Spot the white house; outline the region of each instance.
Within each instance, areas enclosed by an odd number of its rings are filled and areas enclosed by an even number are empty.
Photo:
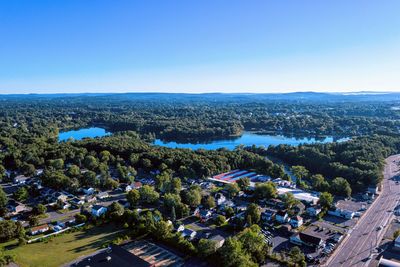
[[[100,205],[94,205],[92,208],[92,212],[91,210],[92,215],[96,217],[100,217],[102,215],[106,213],[107,209],[108,208]]]
[[[63,209],[63,210],[67,209],[71,207],[71,204],[66,202],[61,202],[63,203],[59,203],[59,208]]]
[[[217,206],[221,205],[226,202],[226,197],[221,193],[216,193],[215,195],[215,199]]]
[[[351,219],[355,216],[355,212],[353,211],[342,209],[337,208],[334,210],[328,210],[328,214],[331,215],[338,217],[344,218],[347,219]]]
[[[94,194],[95,190],[94,188],[90,187],[88,188],[84,188],[83,191],[86,195],[89,195]]]
[[[127,185],[122,188],[125,192],[129,192],[130,191],[133,189],[131,185]]]
[[[185,230],[185,229],[184,225],[179,225],[178,229],[177,227],[177,232],[181,232]]]
[[[99,192],[96,197],[99,199],[104,199],[109,197],[109,196],[108,192],[104,191],[103,192]]]
[[[50,230],[50,228],[48,224],[44,224],[44,225],[37,226],[30,229],[30,234],[33,235],[34,235],[46,232]]]
[[[97,201],[97,198],[96,197],[92,195],[89,195],[85,197],[85,201],[88,203],[91,203]]]
[[[184,229],[182,232],[182,236],[189,239],[190,240],[192,240],[197,234],[197,232],[193,230],[189,229]]]
[[[13,182],[17,184],[25,184],[26,182],[30,177],[27,177],[23,175],[19,175],[15,177],[14,176]]]

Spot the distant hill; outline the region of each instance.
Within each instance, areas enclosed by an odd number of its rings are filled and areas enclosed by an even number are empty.
[[[34,99],[38,100],[55,99],[53,98],[64,99],[94,98],[121,101],[130,101],[134,100],[139,101],[164,101],[169,102],[173,101],[184,102],[257,102],[280,101],[311,102],[350,102],[369,101],[373,102],[390,101],[400,101],[400,93],[394,92],[383,93],[377,92],[362,92],[340,93],[297,92],[292,93],[267,93],[263,94],[253,93],[213,93],[195,94],[173,93],[92,93],[70,94],[16,94],[0,95],[0,100],[6,101],[9,100],[27,100]]]

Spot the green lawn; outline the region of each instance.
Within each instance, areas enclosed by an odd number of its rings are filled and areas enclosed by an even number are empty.
[[[16,256],[16,263],[23,267],[55,267],[69,262],[79,257],[79,256],[89,254],[99,249],[105,243],[112,240],[124,231],[112,225],[108,225],[106,226],[92,227],[87,230],[83,230],[72,233],[63,234],[55,237],[46,243],[42,242],[15,247],[8,251],[6,251]],[[2,248],[6,246],[10,247],[11,242],[2,245]]]

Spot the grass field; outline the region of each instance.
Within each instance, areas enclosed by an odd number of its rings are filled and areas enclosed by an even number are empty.
[[[22,267],[55,267],[69,262],[83,255],[89,254],[99,249],[104,244],[116,238],[119,234],[123,233],[123,229],[119,229],[112,225],[106,225],[108,226],[93,227],[87,230],[83,230],[54,237],[54,238],[45,243],[45,242],[30,244],[13,248],[7,252],[16,256],[16,263]],[[13,245],[10,241],[9,243],[2,245],[2,247]]]

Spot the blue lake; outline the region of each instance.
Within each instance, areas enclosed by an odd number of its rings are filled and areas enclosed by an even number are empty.
[[[77,130],[73,130],[59,133],[59,141],[66,141],[70,138],[74,139],[75,140],[81,140],[84,138],[90,138],[101,137],[106,136],[112,134],[108,132],[105,129],[96,127],[92,127],[90,128],[86,128]]]
[[[169,142],[165,142],[157,138],[154,143],[156,145],[172,148],[189,148],[194,150],[198,149],[202,149],[213,150],[220,148],[226,148],[232,150],[239,145],[250,146],[254,145],[259,146],[263,146],[267,147],[270,145],[288,144],[289,145],[297,146],[301,144],[319,143],[340,142],[349,140],[349,138],[334,139],[333,137],[317,138],[302,138],[288,137],[281,135],[263,135],[248,132],[244,132],[242,136],[233,139],[217,140],[211,141],[207,143],[185,143]]]

